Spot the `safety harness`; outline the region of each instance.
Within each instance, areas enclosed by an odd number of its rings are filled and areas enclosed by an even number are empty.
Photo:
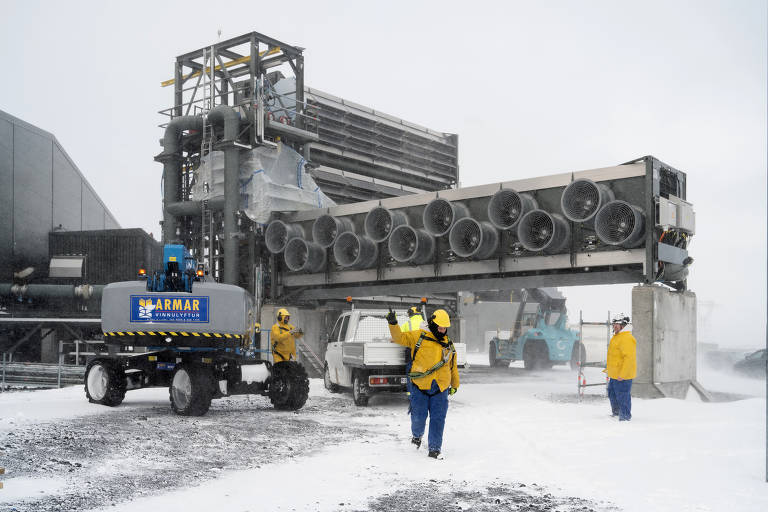
[[[428,339],[437,343],[444,348],[449,350],[443,352],[443,358],[430,368],[422,372],[409,372],[408,377],[412,379],[425,377],[434,373],[445,365],[455,353],[455,348],[452,341],[449,339],[447,343],[445,343],[429,338]],[[411,353],[411,360],[414,361],[417,353],[421,346],[426,334],[422,332]]]

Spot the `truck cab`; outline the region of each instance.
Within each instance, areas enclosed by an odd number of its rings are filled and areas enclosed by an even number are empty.
[[[354,309],[342,313],[337,320],[329,336],[326,352],[324,370],[324,382],[327,389],[334,393],[346,388],[352,391],[355,405],[366,406],[371,395],[383,391],[405,392],[408,379],[406,375],[407,348],[394,343],[391,338],[386,318],[387,310]],[[466,361],[466,345],[462,343],[455,343],[458,366],[463,367]],[[402,325],[408,317],[405,310],[395,310]]]

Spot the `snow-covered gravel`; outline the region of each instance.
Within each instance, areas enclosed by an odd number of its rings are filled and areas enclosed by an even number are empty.
[[[131,391],[122,406],[113,409],[86,403],[82,387],[0,394],[0,467],[6,468],[0,495],[0,511],[116,510],[253,511],[287,510],[382,511],[430,510],[613,511],[768,511],[768,484],[764,483],[765,435],[764,381],[740,380],[724,374],[701,373],[701,381],[721,397],[759,396],[740,400],[705,404],[690,395],[688,400],[634,400],[632,423],[618,423],[610,417],[602,387],[595,387],[582,403],[577,400],[575,375],[561,366],[546,372],[528,373],[518,367],[494,370],[483,365],[484,355],[470,355],[471,368],[462,371],[463,385],[451,400],[443,449],[445,460],[436,461],[410,446],[406,396],[387,394],[374,396],[368,408],[356,408],[347,393],[332,394],[323,389],[322,380],[312,380],[308,404],[298,413],[274,411],[264,396],[241,396],[214,401],[210,412],[202,418],[177,417],[171,412],[166,388]],[[598,369],[590,369],[590,383],[603,379]]]

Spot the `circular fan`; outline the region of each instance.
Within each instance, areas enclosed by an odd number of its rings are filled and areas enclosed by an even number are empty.
[[[517,232],[520,243],[529,251],[544,251],[551,254],[561,251],[567,244],[570,233],[568,223],[561,215],[549,213],[543,210],[538,209],[529,212],[523,216],[519,222]]]
[[[407,224],[407,218],[403,212],[389,210],[380,206],[374,208],[366,215],[364,225],[366,235],[375,242],[381,242],[387,239],[394,228],[403,224]]]
[[[498,245],[498,235],[493,225],[488,222],[479,222],[469,217],[465,217],[457,221],[452,228],[449,235],[449,243],[451,248],[456,255],[467,258],[485,259],[491,256],[495,251]]]
[[[591,220],[601,207],[613,199],[613,193],[606,185],[599,184],[587,179],[578,179],[569,184],[564,191],[561,197],[561,208],[564,214],[569,220],[577,222],[583,222]]]
[[[510,229],[515,227],[523,215],[529,211],[537,208],[537,204],[534,198],[528,194],[521,194],[511,189],[501,189],[495,193],[489,201],[487,209],[488,217],[492,224],[499,229]]]
[[[288,241],[293,238],[304,236],[304,231],[300,226],[286,223],[280,220],[273,220],[267,227],[265,231],[265,243],[269,251],[275,254],[283,252]]]
[[[353,229],[351,220],[347,218],[339,218],[326,214],[319,217],[314,223],[312,229],[312,239],[323,248],[327,248],[334,244],[337,237],[344,232],[352,231]]]
[[[317,243],[306,241],[300,238],[292,238],[286,245],[284,253],[284,257],[286,265],[291,271],[301,271],[313,273],[318,272],[324,268],[326,260],[326,254],[324,249]]]
[[[334,256],[336,260],[341,266],[355,269],[368,268],[372,266],[376,263],[378,252],[377,245],[368,237],[357,235],[349,231],[339,235],[334,244],[333,249]]]
[[[422,264],[431,260],[433,256],[435,247],[434,238],[422,229],[416,229],[407,225],[400,225],[393,230],[388,242],[388,245],[390,254],[396,261],[404,263]]]
[[[610,245],[619,245],[626,248],[636,247],[642,244],[644,232],[644,210],[619,199],[608,203],[600,209],[595,218],[595,230],[599,239],[603,242]]]
[[[455,221],[461,218],[468,216],[468,210],[462,203],[453,203],[440,197],[429,202],[426,206],[423,213],[423,224],[428,233],[434,236],[441,236],[447,234]]]

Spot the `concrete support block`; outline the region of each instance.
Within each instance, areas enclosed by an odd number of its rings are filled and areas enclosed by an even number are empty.
[[[40,362],[45,363],[58,363],[58,356],[59,346],[57,332],[55,329],[49,332],[45,337],[41,338]]]
[[[696,325],[696,295],[691,291],[679,292],[655,285],[635,286],[632,291],[632,313],[633,333],[637,341],[637,376],[633,384],[632,395],[641,398],[653,398],[664,397],[685,398],[691,386],[696,383],[696,342],[697,338]]]

